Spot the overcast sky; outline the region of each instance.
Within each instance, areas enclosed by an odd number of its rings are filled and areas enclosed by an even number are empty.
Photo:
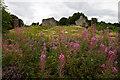
[[[16,0],[4,0],[6,5],[7,5],[9,10],[7,10],[11,13],[16,15],[24,21],[24,23],[29,25],[33,22],[40,22],[41,24],[42,20],[43,19],[44,19],[48,18],[53,17],[57,20],[58,20],[62,17],[67,17],[72,16],[73,13],[79,12],[83,12],[88,18],[89,19],[91,19],[91,17],[95,17],[98,18],[98,21],[102,21],[114,23],[114,22],[118,22],[118,1],[120,0],[89,0],[89,3],[88,0],[58,0],[60,1],[56,0],[18,0],[20,1]]]

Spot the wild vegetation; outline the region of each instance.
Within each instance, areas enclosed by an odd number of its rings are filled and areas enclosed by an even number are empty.
[[[10,30],[9,34],[4,34],[3,37],[3,65],[2,63],[3,69],[3,78],[80,78],[84,79],[103,78],[116,78],[120,77],[119,74],[120,74],[118,68],[118,55],[119,53],[117,52],[118,48],[118,37],[119,39],[118,33],[110,32],[109,27],[108,28],[107,26],[105,30],[98,31],[96,30],[94,25],[93,25],[87,29],[83,27],[77,26],[66,26],[46,27],[34,26],[30,27],[26,27],[16,28],[12,30]]]
[[[82,13],[75,13],[71,16],[67,18],[64,17],[59,20],[58,23],[59,26],[53,27],[43,27],[38,24],[40,23],[32,23],[32,26],[26,27],[23,26],[23,21],[16,16],[11,14],[5,10],[5,7],[3,7],[2,12],[3,13],[2,18],[3,18],[2,23],[2,33],[3,31],[2,38],[2,78],[10,79],[13,78],[22,78],[26,79],[31,78],[41,78],[39,79],[48,78],[64,78],[69,79],[71,78],[88,79],[111,78],[119,78],[120,76],[120,68],[118,64],[120,64],[119,61],[120,54],[118,51],[120,42],[119,40],[119,36],[117,32],[117,29],[118,23],[106,23],[102,21],[98,22],[96,18],[92,18],[91,20],[88,20],[86,16]],[[72,26],[70,25],[74,25],[76,20],[81,16],[79,15],[83,15],[87,20],[88,24],[88,26],[82,25],[84,26]],[[14,24],[13,20],[16,18],[19,19],[19,27],[14,28]]]

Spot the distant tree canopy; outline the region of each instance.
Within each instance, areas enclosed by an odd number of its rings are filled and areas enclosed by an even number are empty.
[[[16,18],[20,21],[18,23],[20,28],[22,26],[24,25],[24,22],[15,15],[11,14],[8,12],[6,10],[7,7],[3,1],[2,1],[0,5],[1,6],[2,16],[2,33],[8,32],[6,31],[14,28],[13,24],[14,26],[14,19]]]
[[[67,25],[67,18],[63,17],[59,20],[59,25]]]
[[[18,20],[19,27],[23,26],[24,24],[24,22],[15,15],[11,14],[4,9],[6,8],[3,8],[2,11],[2,31],[3,33],[6,32],[6,31],[14,28],[14,19],[17,18]]]
[[[80,12],[76,13],[75,13],[71,16],[67,18],[63,17],[59,20],[59,25],[73,25],[71,24],[75,25],[75,21],[79,19],[81,15],[82,16],[87,20],[88,20],[86,16],[82,13],[78,13]]]
[[[11,15],[12,19],[11,25],[14,26],[14,22],[13,22],[16,17],[18,19],[19,27],[20,27],[24,25],[24,22],[15,15],[11,14],[13,15]]]
[[[97,18],[91,18],[91,19],[93,22],[94,25],[95,23],[98,24],[98,22]]]
[[[10,29],[14,26],[11,25],[12,20],[12,16],[11,18],[10,13],[8,13],[5,9],[4,7],[2,10],[2,32],[6,32],[5,31]]]
[[[79,19],[81,15],[82,16],[87,20],[88,20],[86,16],[82,13],[78,13],[80,12],[76,13],[75,13],[67,19],[67,23],[68,25],[75,24],[75,21]]]
[[[39,22],[35,23],[34,22],[30,25],[34,26],[37,25],[35,26],[39,26]]]

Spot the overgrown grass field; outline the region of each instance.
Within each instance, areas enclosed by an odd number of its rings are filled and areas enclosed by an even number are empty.
[[[118,55],[119,53],[117,52],[118,48],[118,37],[119,39],[118,33],[110,31],[108,26],[105,30],[97,31],[94,26],[92,26],[88,28],[77,26],[66,26],[46,27],[36,26],[32,26],[30,27],[23,27],[14,29],[9,31],[9,33],[3,34],[3,42],[2,47],[3,45],[2,53],[3,59],[2,57],[3,63],[2,65],[3,69],[3,78],[26,78],[24,79],[31,78],[79,78],[84,79],[105,78],[116,78],[120,77],[120,74],[118,68]]]

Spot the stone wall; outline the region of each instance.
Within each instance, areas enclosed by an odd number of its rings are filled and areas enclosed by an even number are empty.
[[[51,26],[49,27],[57,26],[57,24],[56,20],[52,17],[53,18],[43,19],[42,22],[42,26]]]
[[[85,22],[85,25],[88,25],[85,18],[82,17],[84,16],[80,16],[80,18],[76,21],[75,22],[77,26],[82,26]]]

